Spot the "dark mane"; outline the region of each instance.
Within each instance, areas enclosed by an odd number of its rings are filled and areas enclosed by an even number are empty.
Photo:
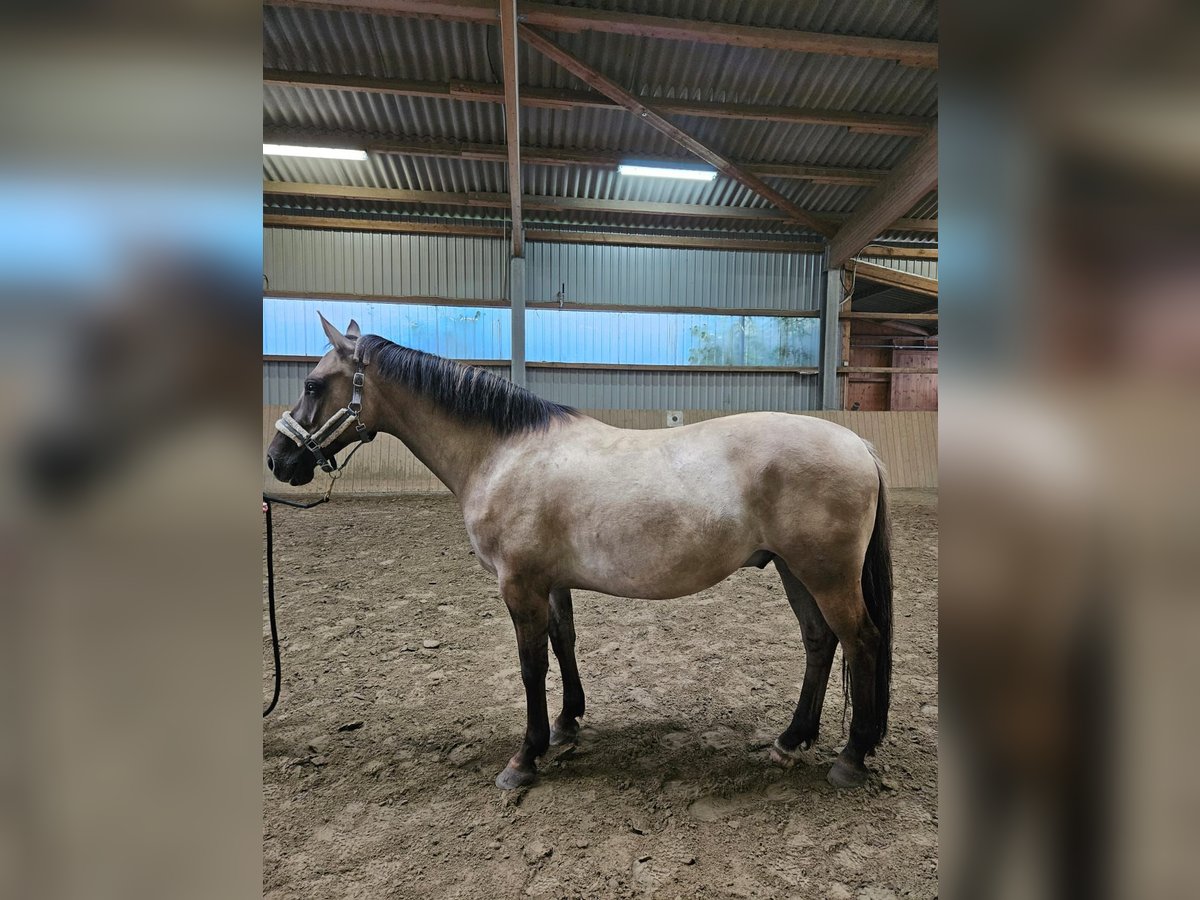
[[[500,435],[545,429],[555,420],[565,420],[578,415],[576,409],[544,400],[528,390],[481,368],[465,365],[421,351],[397,345],[379,336],[368,334],[359,338],[357,344],[358,356],[367,364],[367,378],[375,376],[406,386],[464,422],[487,425]]]

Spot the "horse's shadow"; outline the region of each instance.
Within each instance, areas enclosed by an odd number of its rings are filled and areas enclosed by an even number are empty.
[[[740,799],[779,800],[810,791],[832,792],[824,777],[837,751],[832,745],[819,745],[806,753],[793,768],[786,770],[771,762],[768,755],[770,740],[756,740],[753,724],[733,722],[730,733],[737,739],[722,747],[707,746],[702,739],[703,725],[678,719],[662,719],[651,721],[584,724],[578,743],[550,748],[539,762],[539,779],[529,790],[533,792],[557,792],[558,788],[623,789],[659,796],[670,794],[683,801],[719,797],[727,806],[736,807]],[[477,742],[475,772],[488,781],[502,767],[512,749],[514,737],[495,733]]]
[[[585,720],[577,743],[553,747],[539,760],[537,782],[517,793],[546,799],[562,793],[628,791],[648,797],[669,799],[687,807],[698,819],[717,820],[763,803],[795,801],[806,795],[834,793],[824,778],[837,752],[833,733],[804,754],[794,767],[786,770],[771,762],[767,753],[771,742],[749,721],[723,721],[721,729],[729,738],[723,747],[705,744],[706,723],[675,718],[609,723]],[[421,767],[420,782],[439,781],[439,768],[445,781],[464,777],[478,783],[481,794],[494,792],[494,778],[507,761],[521,735],[502,729],[475,729],[460,736],[436,738],[421,732],[395,733],[397,741],[379,755]],[[264,738],[264,756],[303,756],[299,729],[290,729]],[[351,752],[356,766],[374,752],[361,745]],[[343,764],[335,751],[329,758],[331,774]],[[399,782],[405,781],[402,767],[389,773]]]

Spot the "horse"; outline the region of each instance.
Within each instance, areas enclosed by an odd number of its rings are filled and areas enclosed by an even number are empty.
[[[537,761],[551,745],[576,742],[586,702],[575,656],[572,590],[589,590],[632,599],[673,599],[711,587],[742,567],[774,564],[801,629],[807,664],[795,714],[769,750],[774,763],[790,768],[815,741],[836,646],[843,648],[843,677],[853,709],[848,739],[826,776],[839,789],[865,784],[869,774],[864,761],[887,733],[892,657],[892,579],[885,470],[873,447],[849,430],[820,418],[770,412],[738,414],[670,429],[634,430],[611,427],[566,406],[549,402],[504,378],[367,334],[352,320],[345,334],[320,317],[331,348],[307,376],[299,402],[280,418],[265,461],[276,479],[297,486],[311,482],[317,467],[334,471],[337,451],[382,432],[395,436],[450,489],[460,505],[470,543],[481,566],[495,577],[514,626],[528,714],[524,742],[495,780],[506,791],[533,783]],[[564,705],[552,725],[548,719],[545,681],[548,669],[547,638],[561,668]]]

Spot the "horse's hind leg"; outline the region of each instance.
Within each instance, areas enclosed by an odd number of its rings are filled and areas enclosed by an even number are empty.
[[[813,596],[788,568],[782,559],[776,558],[775,563],[793,611],[800,625],[806,652],[806,665],[801,694],[790,725],[776,740],[771,752],[772,760],[788,768],[793,764],[800,749],[806,749],[814,743],[819,731],[820,718],[838,639],[825,620]]]
[[[554,745],[573,743],[577,739],[579,727],[577,720],[585,713],[585,700],[575,654],[575,636],[572,597],[568,589],[558,589],[550,593],[549,639],[561,671],[563,688],[563,709],[550,728],[550,743]]]
[[[841,586],[830,586],[812,592],[821,613],[841,644],[850,674],[850,691],[853,708],[849,739],[828,774],[828,781],[838,787],[859,786],[866,781],[867,775],[864,759],[867,754],[872,753],[882,736],[882,712],[876,698],[876,669],[882,649],[881,633],[870,618],[859,582],[856,578]]]

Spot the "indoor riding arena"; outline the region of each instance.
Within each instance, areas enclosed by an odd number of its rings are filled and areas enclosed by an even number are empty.
[[[264,896],[271,898],[930,898],[938,896],[937,410],[938,406],[937,11],[934,3],[744,3],[731,0],[278,0],[264,8],[263,474],[264,478],[264,708],[276,689],[267,582],[273,582],[281,675],[278,703],[263,720]],[[843,550],[853,564],[844,614],[814,576]],[[555,572],[603,572],[603,577],[543,581],[514,574],[553,554]],[[814,689],[819,639],[812,615],[828,636],[828,688]],[[793,727],[809,700],[821,728],[809,745]],[[766,522],[796,523],[790,535],[771,535]],[[855,747],[866,767],[838,770]],[[887,471],[886,503],[870,451]],[[874,566],[890,554],[890,589]]]

